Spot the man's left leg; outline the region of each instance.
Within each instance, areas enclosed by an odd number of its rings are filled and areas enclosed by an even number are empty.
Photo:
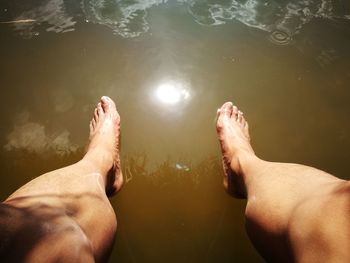
[[[77,163],[67,167],[47,173],[33,180],[16,191],[2,205],[0,211],[0,234],[1,242],[9,242],[16,237],[11,236],[12,231],[18,229],[17,235],[26,235],[19,230],[26,229],[25,221],[33,228],[38,229],[36,239],[31,239],[27,236],[23,236],[23,240],[31,240],[36,244],[27,244],[18,250],[27,250],[21,254],[26,254],[26,262],[49,262],[54,260],[67,258],[67,261],[83,262],[89,258],[98,262],[106,261],[112,246],[117,225],[115,214],[106,194],[112,195],[120,190],[123,182],[119,158],[119,146],[120,118],[113,101],[107,97],[102,97],[95,110],[93,119],[90,123],[90,141],[87,153],[82,160]],[[6,240],[2,238],[1,233],[10,233]],[[2,251],[0,246],[0,255],[8,254],[8,251]],[[8,255],[9,258],[16,260],[16,255]]]

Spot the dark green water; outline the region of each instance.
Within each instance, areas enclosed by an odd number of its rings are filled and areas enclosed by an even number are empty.
[[[45,0],[16,1],[0,0],[0,21],[13,23],[0,24],[0,86],[2,91],[0,109],[0,142],[2,146],[0,157],[0,194],[3,199],[24,183],[40,174],[74,162],[81,157],[88,137],[88,124],[100,95],[109,95],[116,101],[122,120],[122,143],[123,169],[128,181],[121,193],[112,200],[118,219],[118,233],[110,262],[262,262],[250,244],[244,230],[244,201],[237,201],[226,195],[221,184],[222,172],[214,122],[216,110],[223,102],[231,100],[241,108],[250,124],[253,146],[259,156],[268,160],[301,163],[319,168],[343,178],[350,179],[348,168],[350,141],[350,5],[345,1],[284,1],[280,2],[254,1],[145,1],[87,0],[83,1]]]

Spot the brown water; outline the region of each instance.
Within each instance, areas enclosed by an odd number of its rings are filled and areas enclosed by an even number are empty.
[[[216,109],[225,101],[232,100],[243,110],[250,124],[254,148],[259,156],[268,160],[303,163],[325,170],[342,178],[350,179],[348,168],[350,141],[350,4],[345,1],[284,1],[280,3],[260,1],[162,1],[158,0],[148,1],[87,0],[81,1],[47,0],[16,1],[2,0],[0,7],[0,22],[17,21],[0,25],[0,85],[2,92],[0,108],[1,178],[1,198],[5,198],[18,187],[40,174],[74,162],[81,157],[88,137],[88,123],[95,105],[101,95],[109,95],[115,100],[122,118],[122,143],[123,169],[128,181],[123,190],[112,202],[118,217],[118,233],[110,262],[263,262],[250,244],[244,230],[244,201],[237,201],[226,195],[222,189],[220,156],[214,125]]]

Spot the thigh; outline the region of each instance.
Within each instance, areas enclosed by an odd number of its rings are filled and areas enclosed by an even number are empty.
[[[333,186],[333,189],[326,194],[318,195],[317,194],[300,204],[295,210],[290,220],[289,235],[291,244],[298,262],[349,262],[350,258],[349,244],[350,240],[350,211],[349,207],[350,193],[350,183],[345,180]]]
[[[247,217],[268,228],[270,232],[278,232],[286,230],[291,216],[296,206],[315,195],[323,195],[329,193],[335,185],[339,184],[342,180],[320,170],[306,166],[297,164],[279,163],[260,161],[256,167],[250,168],[250,184],[248,190],[248,200],[246,212]]]
[[[103,183],[100,175],[91,170],[87,166],[77,164],[45,174],[33,180],[19,189],[4,202],[13,207],[38,211],[56,211],[76,222],[90,242],[97,261],[103,260],[107,258],[113,243],[116,230],[116,217],[113,209],[105,193],[105,189],[102,187]]]
[[[293,250],[289,236],[288,236],[292,220],[301,204],[330,194],[336,186],[343,182],[343,181],[335,177],[320,170],[307,166],[295,164],[278,163],[266,162],[264,161],[257,167],[252,168],[252,185],[248,197],[248,201],[246,211],[246,221],[247,231],[252,241],[259,251],[268,261],[285,262],[294,261]]]
[[[93,252],[90,243],[81,229],[75,222],[60,211],[46,207],[36,207],[35,209],[29,208],[19,208],[4,204],[0,204],[0,256],[2,262],[56,262],[63,259],[67,262],[94,262]]]
[[[300,207],[304,208],[306,203],[310,203],[310,200],[322,201],[324,196],[332,196],[334,190],[344,181],[320,170],[307,166],[296,164],[276,163],[270,162],[260,161],[257,165],[248,169],[252,178],[250,184],[246,214],[246,224],[248,235],[261,254],[270,262],[293,262],[295,256],[289,234],[291,226],[291,222],[295,222],[296,211],[300,211]],[[303,224],[312,217],[311,209],[303,209],[307,216],[301,220],[296,220]],[[313,204],[310,208],[315,207]]]

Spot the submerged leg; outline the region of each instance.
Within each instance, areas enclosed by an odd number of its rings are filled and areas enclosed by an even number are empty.
[[[231,103],[227,101],[218,111],[217,131],[222,151],[225,176],[224,181],[225,189],[234,197],[247,198],[246,217],[246,225],[248,234],[258,250],[268,261],[283,262],[307,262],[323,261],[327,258],[331,260],[350,259],[350,254],[345,246],[350,240],[350,215],[348,202],[350,195],[349,182],[337,178],[320,170],[302,165],[270,162],[262,160],[256,156],[250,144],[248,125],[240,111]],[[330,228],[347,234],[338,235],[331,233]],[[307,243],[312,249],[303,249]],[[336,215],[336,219],[330,219]],[[327,256],[323,254],[327,251]]]
[[[101,262],[106,261],[112,246],[116,229],[116,219],[115,214],[107,196],[112,195],[119,191],[122,186],[123,182],[119,158],[119,148],[120,118],[113,101],[107,97],[102,97],[95,110],[93,118],[90,123],[90,141],[88,150],[82,160],[70,166],[41,175],[16,191],[2,204],[0,222],[1,233],[7,233],[8,240],[1,241],[4,248],[9,243],[13,242],[13,234],[24,235],[23,229],[38,234],[23,236],[22,239],[29,241],[18,249],[27,262],[48,262],[63,258],[73,261],[82,262],[96,261]],[[1,249],[0,254],[16,261],[17,252],[13,255],[8,251]]]

